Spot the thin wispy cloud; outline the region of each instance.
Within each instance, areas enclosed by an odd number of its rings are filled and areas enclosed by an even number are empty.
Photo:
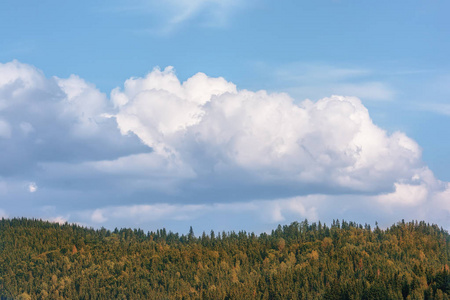
[[[304,63],[298,62],[274,67],[264,64],[255,64],[255,68],[265,73],[272,74],[273,82],[273,88],[277,90],[284,90],[298,100],[302,100],[306,98],[316,100],[333,94],[358,97],[364,100],[381,101],[389,101],[395,99],[397,92],[388,82],[382,80],[380,72],[366,68],[361,68],[343,67],[321,63]]]
[[[126,5],[116,3],[112,9],[118,13],[128,12],[126,13],[143,14],[152,17],[152,23],[144,28],[137,28],[136,32],[153,34],[158,35],[165,35],[170,34],[184,26],[188,26],[194,24],[199,26],[214,27],[223,27],[228,25],[230,20],[235,13],[251,5],[255,1],[229,0],[225,1],[215,0],[170,0],[166,1],[146,0],[137,0],[126,3]]]
[[[432,103],[425,103],[427,104],[422,103],[416,104],[416,107],[420,110],[432,112],[438,114],[449,116],[450,116],[450,103],[447,102],[445,103],[436,103],[430,102]],[[450,102],[450,98],[449,101]]]
[[[412,102],[411,108],[421,111],[431,112],[439,115],[450,116],[450,75],[446,72],[433,72],[430,77],[425,81],[421,83],[417,89],[420,96]]]

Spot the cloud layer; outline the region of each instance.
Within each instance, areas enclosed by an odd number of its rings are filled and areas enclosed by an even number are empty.
[[[363,215],[388,222],[408,214],[420,218],[445,220],[450,211],[449,184],[437,180],[421,159],[421,150],[418,144],[401,132],[388,133],[374,124],[365,106],[355,97],[331,96],[314,102],[306,100],[300,102],[283,93],[241,90],[223,78],[211,78],[201,72],[181,83],[172,68],[155,69],[143,78],[129,78],[122,87],[113,90],[109,98],[97,90],[95,86],[74,75],[66,79],[45,77],[42,72],[31,66],[15,61],[0,65],[0,189],[2,214],[30,214],[37,211],[46,219],[65,220],[91,225],[124,224],[128,226],[157,225],[167,226],[167,222],[195,223],[206,228],[229,222],[233,218],[240,218],[242,227],[268,224],[306,217],[316,219],[335,217],[357,218]],[[433,214],[430,208],[440,208],[440,214]]]

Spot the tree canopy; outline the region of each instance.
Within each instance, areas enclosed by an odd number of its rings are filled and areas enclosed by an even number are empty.
[[[447,299],[450,293],[449,248],[449,233],[438,226],[416,221],[408,222],[401,221],[384,230],[337,219],[330,226],[320,223],[310,223],[306,220],[278,227],[269,234],[265,233],[258,235],[246,232],[209,232],[196,237],[191,226],[187,235],[182,235],[161,229],[146,233],[140,229],[95,230],[66,223],[62,225],[39,220],[22,218],[18,219],[1,219],[0,224],[0,299],[252,299]]]

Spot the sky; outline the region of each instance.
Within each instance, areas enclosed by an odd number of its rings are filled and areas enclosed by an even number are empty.
[[[96,228],[130,227],[156,231],[159,227],[185,234],[192,225],[196,234],[211,230],[245,230],[260,233],[297,220],[321,221],[329,224],[336,219],[388,226],[401,220],[426,220],[450,230],[450,59],[449,1],[393,1],[321,0],[314,1],[220,0],[41,1],[17,0],[0,3],[0,216],[40,218],[54,222],[68,222]]]

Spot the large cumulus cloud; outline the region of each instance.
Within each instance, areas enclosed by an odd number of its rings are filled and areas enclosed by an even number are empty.
[[[326,193],[330,188],[348,192],[365,192],[376,193],[392,190],[396,181],[411,181],[422,166],[420,146],[400,131],[390,134],[373,124],[368,112],[359,99],[350,97],[333,96],[314,102],[308,100],[296,102],[286,94],[269,94],[264,91],[255,92],[244,90],[238,91],[235,86],[221,78],[210,78],[200,72],[181,84],[170,67],[163,71],[156,69],[144,78],[133,78],[126,81],[123,91],[117,89],[112,92],[111,98],[118,110],[116,120],[122,133],[134,133],[147,145],[155,150],[155,154],[190,166],[199,177],[205,176],[209,178],[216,176],[245,173],[249,180],[254,181],[284,184],[288,182],[293,186],[303,187],[313,184]]]
[[[3,215],[26,215],[55,220],[77,221],[87,225],[98,224],[137,226],[144,224],[167,226],[164,222],[188,222],[211,228],[218,222],[226,227],[230,219],[240,218],[242,226],[249,222],[262,225],[306,217],[317,219],[336,217],[365,217],[393,221],[405,215],[446,221],[450,213],[449,184],[438,180],[422,161],[420,145],[400,131],[389,133],[374,124],[361,100],[354,97],[332,96],[316,101],[294,99],[283,93],[241,90],[223,78],[212,78],[200,72],[181,83],[173,68],[155,69],[144,77],[127,79],[123,86],[113,90],[109,98],[89,83],[75,75],[65,78],[48,78],[35,67],[15,61],[0,65],[0,206]]]

